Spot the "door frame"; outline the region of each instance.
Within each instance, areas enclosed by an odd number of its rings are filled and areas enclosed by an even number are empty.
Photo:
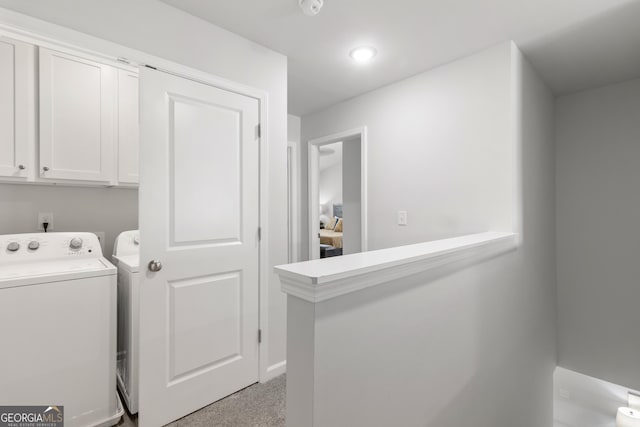
[[[368,251],[367,213],[367,126],[362,126],[313,139],[308,141],[308,204],[309,208],[308,215],[308,230],[309,260],[319,259],[319,248],[315,243],[318,235],[319,213],[319,147],[338,142],[349,143],[359,137],[361,151],[360,156],[361,178],[360,198],[361,206],[361,252]]]

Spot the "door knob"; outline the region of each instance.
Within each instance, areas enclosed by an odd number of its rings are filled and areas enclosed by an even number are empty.
[[[148,265],[148,267],[149,271],[153,272],[157,272],[161,270],[162,269],[162,265],[160,261],[155,260],[151,260]]]
[[[25,166],[21,164],[19,166],[18,164],[18,169],[20,170],[24,170],[25,168]]]

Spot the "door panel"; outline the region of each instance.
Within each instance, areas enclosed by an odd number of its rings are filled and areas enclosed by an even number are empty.
[[[239,173],[241,161],[242,133],[240,127],[241,119],[240,112],[227,107],[209,104],[192,99],[169,95],[170,121],[170,148],[174,166],[171,171],[172,213],[171,222],[172,244],[209,243],[236,241],[241,241],[241,215],[242,177]],[[210,135],[216,135],[216,139],[211,139]]]
[[[179,381],[188,375],[216,368],[225,363],[233,362],[241,356],[242,326],[240,293],[241,284],[240,271],[226,274],[216,275],[201,278],[181,280],[170,283],[170,306],[171,314],[170,327],[171,340],[170,347],[172,351],[170,364],[171,368],[170,382]],[[211,304],[215,302],[217,310],[210,310]]]
[[[110,181],[113,174],[113,154],[115,135],[115,77],[116,69],[107,65],[40,47],[40,178],[100,181]]]
[[[35,47],[31,45],[0,36],[0,95],[0,150],[0,176],[24,180],[33,175],[33,152],[35,123],[34,122],[35,103],[34,99],[35,75]]]
[[[140,211],[141,266],[155,259],[163,263],[160,271],[146,273],[141,284],[140,353],[140,403],[139,422],[142,427],[166,424],[253,383],[258,381],[258,308],[259,142],[256,129],[259,122],[259,105],[258,100],[173,75],[146,68],[140,71],[141,122]]]

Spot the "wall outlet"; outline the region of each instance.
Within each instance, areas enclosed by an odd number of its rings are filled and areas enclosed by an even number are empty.
[[[398,217],[397,221],[398,225],[403,226],[407,226],[408,224],[408,222],[407,211],[398,211],[397,215]]]
[[[37,230],[42,231],[44,231],[43,223],[48,223],[48,226],[47,231],[53,231],[54,229],[53,217],[53,213],[45,212],[38,212],[38,217]]]

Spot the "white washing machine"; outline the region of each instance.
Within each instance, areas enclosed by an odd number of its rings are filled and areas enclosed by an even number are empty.
[[[138,413],[138,374],[139,352],[138,336],[139,332],[139,297],[140,293],[139,264],[139,230],[121,232],[114,245],[113,261],[118,268],[118,345],[117,375],[118,387],[131,414]]]
[[[64,407],[64,423],[65,427],[104,426],[115,425],[121,418],[123,410],[116,392],[116,268],[104,258],[96,235],[89,233],[37,233],[0,236],[0,339],[2,343],[0,354],[0,401],[2,405],[56,405]]]

